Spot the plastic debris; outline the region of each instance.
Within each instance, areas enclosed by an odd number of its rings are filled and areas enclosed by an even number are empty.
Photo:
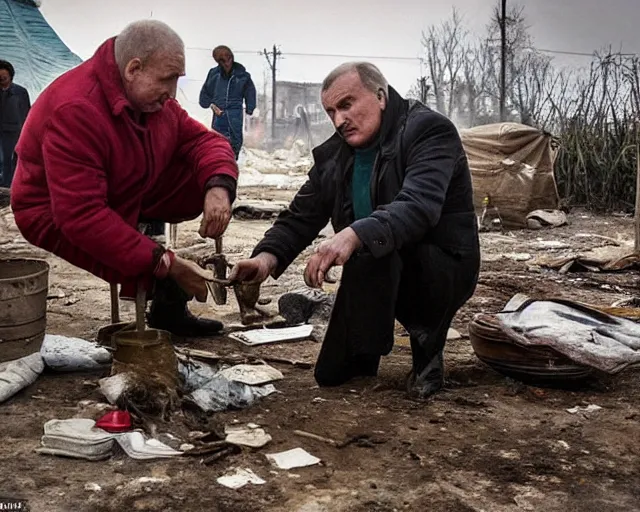
[[[265,430],[254,424],[249,424],[245,427],[235,427],[229,426],[225,427],[226,442],[240,446],[245,446],[253,448],[261,448],[270,442],[272,438]]]
[[[310,337],[313,329],[313,325],[300,325],[298,326],[273,329],[269,328],[257,329],[233,333],[228,336],[247,345],[252,346],[281,342],[301,341]]]
[[[0,403],[6,400],[21,390],[35,382],[44,368],[44,362],[39,352],[13,361],[0,364]]]
[[[233,382],[238,382],[252,386],[266,384],[273,381],[280,380],[284,378],[283,374],[278,370],[266,364],[257,365],[239,364],[223,370],[219,374]]]
[[[593,404],[584,407],[578,406],[571,408],[567,409],[567,412],[571,414],[576,414],[580,412],[585,413],[590,413],[598,411],[602,409],[600,406]]]
[[[155,439],[148,439],[139,431],[135,431],[117,435],[116,439],[119,445],[125,452],[128,456],[134,459],[143,460],[172,457],[183,454],[182,452],[175,450]]]
[[[47,421],[44,426],[44,434],[41,439],[41,446],[35,450],[43,454],[58,455],[91,460],[100,460],[108,458],[111,454],[114,442],[113,435],[95,427],[95,422],[89,419],[74,418],[63,420],[54,419]]]
[[[287,451],[273,454],[266,454],[267,459],[281,469],[290,469],[315,465],[321,462],[322,460],[310,454],[301,448],[296,448]]]
[[[227,474],[217,479],[218,483],[226,487],[233,489],[238,489],[250,483],[257,485],[265,484],[266,482],[249,469],[238,468],[233,472]]]
[[[40,352],[46,365],[50,368],[57,371],[83,371],[101,369],[110,364],[112,359],[111,353],[104,348],[98,345],[79,338],[46,334]]]
[[[194,402],[199,408],[206,412],[218,412],[233,408],[244,408],[250,406],[259,398],[269,395],[277,391],[271,383],[263,386],[253,386],[228,379],[219,371],[203,363],[193,362],[188,365],[179,364],[179,370],[185,380],[185,391],[190,394],[186,397]]]

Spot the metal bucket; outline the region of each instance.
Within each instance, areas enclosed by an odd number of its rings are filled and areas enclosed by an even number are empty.
[[[46,325],[46,305],[48,290],[49,265],[46,261],[30,259],[0,259],[0,362],[9,361],[23,357],[39,351],[44,338]]]
[[[179,381],[178,370],[178,361],[171,340],[171,335],[168,331],[153,329],[148,329],[142,332],[134,330],[121,330],[112,334],[112,340],[115,346],[114,358],[112,369],[113,374],[123,371],[134,371],[141,375],[155,376],[169,388],[176,389]]]

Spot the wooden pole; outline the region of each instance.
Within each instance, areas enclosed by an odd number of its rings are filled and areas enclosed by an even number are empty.
[[[501,7],[500,26],[501,34],[501,58],[500,81],[500,122],[506,122],[506,60],[507,56],[506,29],[506,8],[507,0],[501,0]]]
[[[635,241],[634,248],[636,253],[640,253],[640,134],[639,136],[640,128],[640,122],[636,121],[635,129],[636,141],[636,194],[634,218],[635,222]]]

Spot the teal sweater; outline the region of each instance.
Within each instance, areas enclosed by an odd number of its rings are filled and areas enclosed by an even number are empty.
[[[378,149],[376,145],[365,149],[355,149],[355,155],[352,182],[352,193],[353,209],[356,220],[369,216],[373,210],[371,202],[370,187],[371,177]]]

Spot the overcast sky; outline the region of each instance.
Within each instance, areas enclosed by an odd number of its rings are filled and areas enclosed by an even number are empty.
[[[268,68],[264,58],[256,53],[277,43],[283,52],[278,79],[298,81],[319,81],[335,66],[348,58],[285,55],[289,53],[339,54],[343,55],[407,57],[407,60],[368,59],[378,64],[392,84],[404,95],[422,72],[419,60],[421,31],[449,17],[453,6],[459,9],[470,29],[480,34],[490,19],[495,0],[456,0],[452,2],[437,0],[323,0],[319,2],[280,0],[240,0],[232,1],[198,0],[43,0],[42,12],[67,45],[82,58],[88,58],[102,41],[115,34],[131,21],[152,16],[166,22],[179,32],[187,46],[187,78],[182,83],[190,101],[195,101],[201,81],[212,64],[210,49],[217,44],[226,44],[236,51],[236,60],[243,63],[252,74],[260,89]],[[632,53],[640,53],[640,0],[535,0],[523,2],[536,46],[545,49],[587,52],[610,45]],[[587,65],[589,58],[558,56],[560,64]]]

